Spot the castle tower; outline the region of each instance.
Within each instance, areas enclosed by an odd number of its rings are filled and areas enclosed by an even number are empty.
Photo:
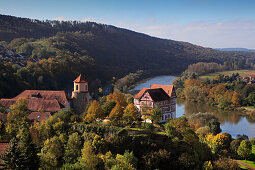
[[[90,97],[88,89],[88,83],[82,75],[81,74],[73,81],[74,83],[74,91],[72,93],[72,102],[74,111],[78,114],[82,114],[84,112],[87,105],[89,103]]]

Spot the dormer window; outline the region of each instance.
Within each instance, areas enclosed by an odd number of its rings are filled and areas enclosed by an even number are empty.
[[[34,98],[42,98],[41,94],[39,93],[35,94],[32,94],[31,97]]]

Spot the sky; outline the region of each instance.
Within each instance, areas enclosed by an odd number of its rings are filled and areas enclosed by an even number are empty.
[[[10,15],[34,19],[47,20],[68,20],[91,21],[117,26],[161,38],[169,39],[188,42],[206,47],[217,48],[244,48],[255,49],[255,0],[167,0],[0,0],[0,14]]]

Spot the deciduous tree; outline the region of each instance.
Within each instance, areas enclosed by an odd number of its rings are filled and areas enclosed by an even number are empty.
[[[125,108],[123,116],[123,119],[125,119],[125,121],[131,123],[133,121],[137,121],[139,119],[140,113],[139,115],[137,108],[133,105],[135,104],[130,104]]]
[[[245,159],[248,159],[250,156],[252,152],[252,146],[250,142],[250,141],[247,140],[243,140],[238,148],[237,152],[239,156],[240,156]]]
[[[102,119],[104,118],[104,111],[101,106],[99,102],[95,100],[91,103],[91,104],[88,110],[88,111],[87,115],[86,115],[84,120],[89,123],[96,120],[97,118]]]
[[[6,130],[12,137],[15,137],[17,134],[19,130],[19,127],[21,127],[23,123],[29,122],[27,117],[30,112],[27,107],[27,100],[22,98],[19,98],[16,103],[15,105],[11,105],[10,109],[12,110],[8,113],[7,119],[7,123]]]

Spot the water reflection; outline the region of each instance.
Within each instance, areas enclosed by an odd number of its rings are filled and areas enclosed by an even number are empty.
[[[249,136],[251,139],[251,137],[255,137],[255,120],[251,118],[253,117],[248,116],[244,116],[239,113],[241,112],[233,111],[228,111],[220,110],[214,107],[203,104],[194,103],[177,100],[176,111],[176,116],[179,117],[183,115],[184,114],[188,115],[200,112],[209,112],[214,114],[219,120],[221,124],[221,126],[222,132],[226,132],[230,133],[233,137],[236,137],[238,133],[239,134],[245,134]],[[151,84],[162,84],[166,85],[168,84],[172,84],[172,80],[176,77],[174,76],[159,76],[151,79],[143,83],[137,85],[133,90],[140,90],[145,87],[149,88]]]
[[[255,121],[252,117],[248,116],[244,116],[240,111],[227,111],[218,109],[215,107],[208,105],[199,103],[195,103],[186,101],[177,100],[177,112],[179,113],[183,113],[187,116],[196,113],[203,112],[209,112],[214,114],[218,119],[221,124],[221,128],[223,132],[226,132],[230,133],[233,137],[236,137],[238,133],[239,134],[245,134],[249,136],[250,137],[255,137]],[[178,117],[183,115],[181,114],[176,114],[178,115]]]

